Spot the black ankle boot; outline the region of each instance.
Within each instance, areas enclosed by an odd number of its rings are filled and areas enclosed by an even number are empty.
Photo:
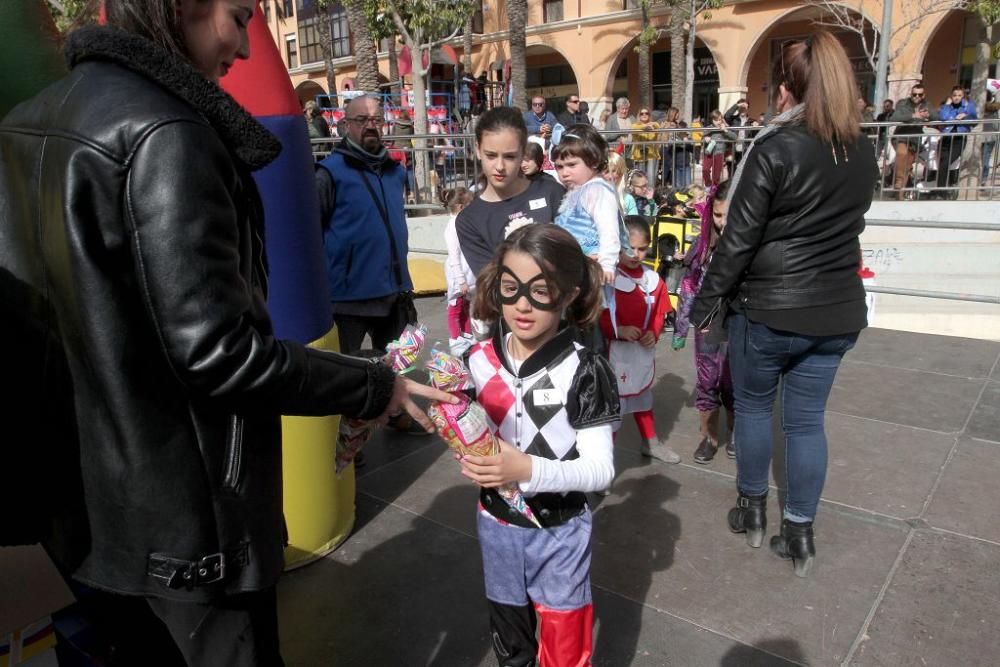
[[[728,521],[731,531],[735,533],[746,533],[746,540],[750,547],[759,548],[762,544],[766,527],[766,505],[767,493],[759,495],[748,495],[740,492],[738,498],[736,506],[729,511]]]
[[[798,523],[785,519],[782,522],[781,535],[772,537],[770,544],[772,551],[782,559],[793,561],[795,575],[801,577],[807,577],[815,559],[815,553],[813,522]]]

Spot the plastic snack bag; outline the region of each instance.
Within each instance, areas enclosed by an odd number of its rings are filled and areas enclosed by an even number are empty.
[[[371,440],[377,427],[377,422],[345,417],[341,417],[336,444],[335,469],[337,476],[353,461],[359,450]],[[391,342],[387,345],[387,352],[382,358],[382,362],[388,365],[399,374],[405,374],[417,368],[417,362],[420,357],[427,334],[427,326],[419,325],[407,325],[399,339]]]
[[[458,393],[472,386],[468,371],[459,359],[435,347],[426,366],[432,386],[457,395],[464,400],[457,404],[432,402],[427,412],[439,435],[452,450],[461,455],[492,456],[500,452],[499,442],[490,429],[488,418],[481,405]],[[528,519],[538,527],[542,527],[515,482],[497,488],[499,494],[509,506]]]

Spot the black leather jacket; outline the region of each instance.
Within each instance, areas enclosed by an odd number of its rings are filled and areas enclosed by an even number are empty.
[[[262,208],[250,171],[271,162],[281,148],[279,142],[223,92],[185,63],[135,36],[105,27],[73,32],[66,47],[71,73],[10,113],[0,127],[0,273],[5,303],[17,291],[19,317],[11,329],[25,336],[49,336],[49,355],[30,359],[25,377],[60,378],[51,358],[65,359],[73,400],[68,408],[48,417],[70,421],[78,439],[79,492],[71,495],[66,487],[45,540],[56,561],[81,581],[112,591],[194,600],[273,586],[283,566],[282,476],[280,415],[381,414],[391,395],[394,375],[384,366],[275,339],[267,310]],[[171,561],[204,563],[203,585],[188,588],[183,581],[167,582]],[[24,388],[32,405],[66,393],[64,382]]]
[[[870,207],[877,177],[877,167],[871,142],[863,133],[852,146],[833,148],[820,142],[802,126],[783,127],[759,139],[744,161],[744,170],[735,192],[731,192],[726,227],[716,249],[690,316],[692,324],[699,327],[727,299],[737,298],[747,308],[761,310],[783,310],[864,300],[865,294],[858,272],[860,259],[859,236],[864,229],[864,215]]]

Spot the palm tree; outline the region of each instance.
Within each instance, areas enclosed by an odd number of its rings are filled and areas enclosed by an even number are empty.
[[[641,29],[635,49],[638,57],[638,84],[639,90],[638,105],[642,107],[648,107],[651,103],[650,97],[652,84],[651,79],[651,72],[650,53],[652,45],[656,42],[658,35],[658,30],[650,24],[649,14],[653,0],[639,0],[639,7],[641,14]]]
[[[686,107],[685,95],[686,91],[686,62],[685,57],[686,13],[682,7],[686,4],[683,0],[673,2],[669,26],[671,79],[671,105],[683,111]],[[685,117],[686,121],[690,123],[692,119]]]
[[[317,0],[316,9],[317,30],[319,39],[319,43],[324,62],[328,93],[332,96],[337,94],[336,75],[336,70],[333,65],[331,30],[329,11],[332,0]]]
[[[379,92],[378,64],[374,41],[370,31],[364,0],[342,0],[352,37],[352,44],[356,65],[357,72],[356,77],[357,89],[371,93]]]
[[[474,27],[473,24],[473,16],[471,15],[466,19],[463,31],[463,50],[462,61],[465,72],[471,75],[472,71],[472,36]]]
[[[528,9],[526,0],[507,0],[507,9],[510,39],[511,77],[510,85],[513,89],[513,105],[527,110],[526,79],[526,28]]]

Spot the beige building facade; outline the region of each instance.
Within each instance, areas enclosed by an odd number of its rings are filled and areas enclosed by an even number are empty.
[[[529,0],[528,43],[528,93],[545,96],[558,111],[565,96],[574,93],[588,101],[595,116],[618,96],[638,97],[636,42],[642,25],[634,0]],[[706,17],[698,17],[695,59],[695,115],[705,115],[713,108],[725,109],[741,97],[748,97],[752,114],[766,112],[771,95],[768,72],[781,41],[808,35],[830,20],[818,6],[824,3],[787,0],[730,0]],[[913,82],[924,81],[930,101],[940,102],[955,84],[969,85],[978,31],[976,18],[962,11],[948,9],[949,1],[894,0],[895,29],[890,42],[890,94],[895,100],[905,96]],[[310,0],[263,0],[270,31],[281,52],[302,101],[329,92]],[[500,80],[509,49],[505,0],[483,0],[477,16],[472,52],[473,73],[487,72],[491,81]],[[652,50],[653,105],[664,109],[671,101],[667,7],[654,7],[651,22],[662,31]],[[351,87],[355,69],[351,39],[343,10],[334,8],[332,24],[337,88]],[[863,91],[870,97],[875,81],[859,35],[833,28],[847,48]],[[853,0],[842,4],[870,25],[882,20],[881,0]],[[452,77],[450,65],[435,65],[430,78],[446,81]],[[387,53],[379,53],[381,74],[389,76]],[[459,37],[450,44],[461,57],[462,41]]]

